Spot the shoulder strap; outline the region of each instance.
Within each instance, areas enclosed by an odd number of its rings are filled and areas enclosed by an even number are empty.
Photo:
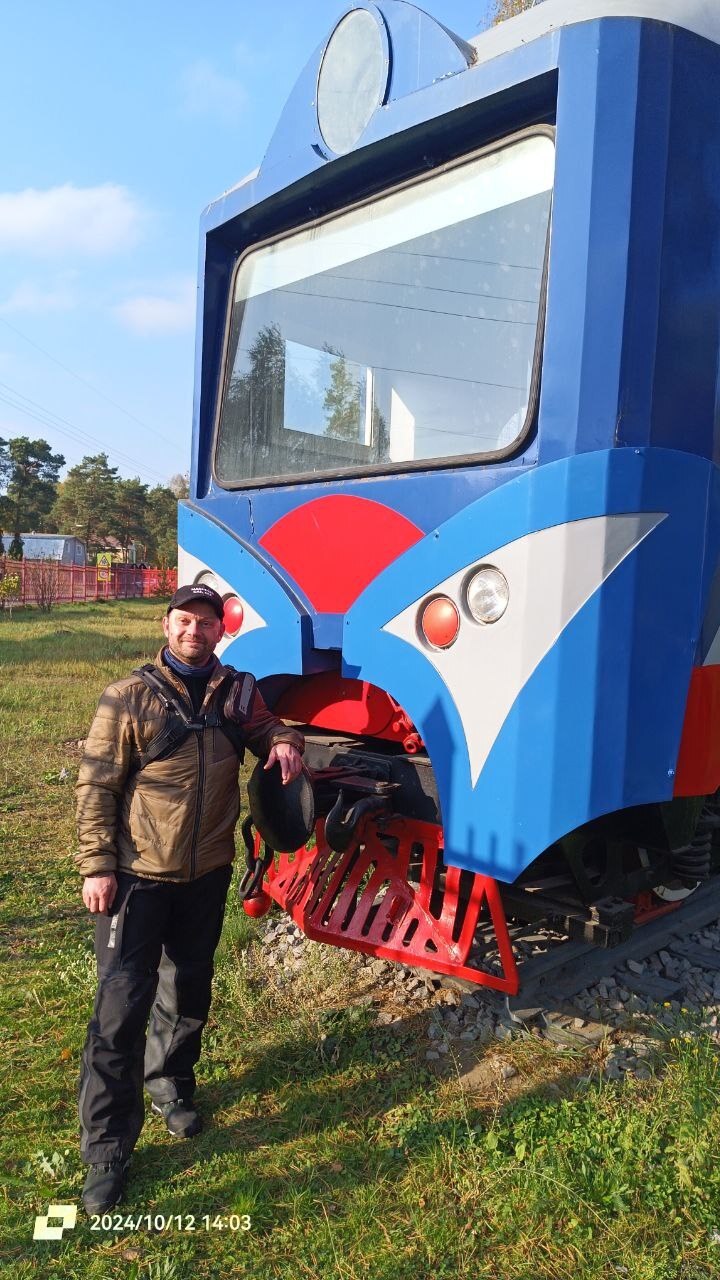
[[[204,730],[206,724],[205,717],[195,717],[191,715],[180,696],[162,676],[153,664],[147,664],[133,671],[159,699],[165,711],[166,719],[164,727],[154,737],[145,751],[139,753],[136,770],[140,771],[155,760],[167,758],[179,748],[191,732]]]
[[[134,670],[132,674],[140,677],[143,681],[159,698],[166,710],[172,708],[189,723],[192,719],[183,700],[173,686],[167,681],[153,664],[148,663],[139,668]]]
[[[154,761],[167,758],[175,752],[192,732],[199,732],[208,727],[218,727],[227,737],[242,761],[244,755],[245,741],[241,723],[234,722],[224,711],[223,700],[232,684],[242,678],[235,701],[242,718],[248,718],[255,687],[255,679],[251,674],[238,672],[229,666],[214,694],[211,707],[204,713],[192,716],[180,696],[153,664],[146,664],[133,671],[160,700],[166,715],[165,724],[144,752],[139,753],[135,771],[140,771]]]

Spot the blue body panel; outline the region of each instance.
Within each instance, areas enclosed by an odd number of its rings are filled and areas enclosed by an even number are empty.
[[[472,121],[473,148],[497,134],[499,113],[509,134],[539,118],[557,124],[557,152],[542,383],[537,429],[516,457],[488,467],[464,467],[393,479],[392,504],[419,523],[428,511],[431,524],[504,479],[506,470],[618,444],[678,447],[714,457],[719,309],[712,297],[720,258],[720,178],[715,143],[720,127],[720,101],[711,88],[720,73],[720,49],[696,36],[647,21],[606,19],[570,27],[466,72],[454,71],[430,86],[391,101],[377,113],[353,156],[327,162],[313,150],[315,61],[308,67],[303,109],[285,113],[258,177],[222,197],[205,215],[201,240],[199,332],[193,448],[193,498],[217,506],[216,513],[251,541],[293,506],[320,492],[352,491],[387,502],[387,477],[254,489],[250,500],[217,486],[210,473],[211,445],[221,377],[222,346],[233,269],[241,253],[256,240],[361,197],[370,186],[390,185],[402,177],[394,144],[399,130],[410,158],[418,134],[426,151],[428,121],[436,128],[431,151],[436,163],[456,152]],[[692,120],[692,147],[682,135]],[[292,167],[303,161],[302,178]]]
[[[344,650],[345,672],[391,690],[417,725],[433,762],[440,794],[447,858],[454,864],[512,880],[540,851],[585,822],[623,807],[671,798],[693,656],[704,611],[703,565],[711,465],[690,455],[661,451],[616,450],[578,456],[543,467],[464,509],[427,539],[409,550],[373,582],[347,614]],[[497,548],[543,528],[601,515],[665,511],[669,515],[612,574],[575,615],[519,693],[473,789],[460,713],[444,683],[420,650],[381,630],[387,621],[467,562],[489,560]],[[469,680],[465,716],[484,714]]]
[[[227,660],[241,669],[253,672],[258,679],[277,673],[301,674],[303,670],[303,652],[308,649],[310,638],[307,613],[298,597],[288,589],[281,579],[256,555],[251,547],[235,538],[232,532],[181,503],[179,510],[179,546],[213,567],[214,571],[232,585],[242,585],[242,593],[260,615],[266,625],[249,632],[242,640],[242,659],[227,653]]]
[[[594,818],[625,807],[671,798],[688,686],[710,586],[704,548],[720,543],[720,487],[717,468],[703,459],[671,451],[623,449],[584,454],[532,470],[462,509],[397,559],[366,588],[344,617],[343,674],[388,690],[405,708],[425,741],[438,782],[448,862],[510,880],[556,839]],[[497,548],[545,528],[600,516],[655,511],[668,515],[614,571],[571,620],[520,691],[473,788],[462,720],[483,713],[469,681],[461,708],[423,652],[382,629],[388,621],[468,562],[490,560]],[[302,607],[233,535],[189,512],[182,519],[181,546],[203,557],[263,615],[268,627],[235,639],[225,651],[225,659],[260,676],[303,672],[300,647]]]
[[[655,21],[610,17],[565,27],[472,68],[464,45],[402,0],[361,5],[381,13],[389,41],[391,68],[387,95],[352,154],[329,159],[316,125],[315,96],[321,48],[297,82],[257,177],[232,190],[207,210],[202,224],[191,500],[181,517],[180,544],[249,599],[267,624],[230,644],[227,659],[260,675],[313,673],[342,656],[343,673],[385,688],[401,703],[425,739],[438,780],[448,861],[510,880],[554,840],[602,814],[671,797],[692,666],[703,662],[720,624],[720,509],[718,383],[720,340],[720,48],[709,40]],[[212,478],[212,440],[222,381],[222,353],[234,268],[246,248],[494,141],[540,124],[556,127],[556,155],[541,382],[536,422],[514,455],[494,463],[227,491]],[[460,714],[448,689],[421,652],[382,629],[389,619],[458,568],[532,532],[596,516],[659,511],[667,514],[572,618],[519,692],[473,787]],[[334,493],[372,498],[410,519],[426,536],[377,576],[343,617],[317,612],[257,542],[280,518],[307,501]]]

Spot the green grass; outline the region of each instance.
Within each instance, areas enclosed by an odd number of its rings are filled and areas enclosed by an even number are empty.
[[[56,608],[48,617],[27,609],[0,619],[0,709],[3,749],[0,765],[0,919],[3,945],[0,1162],[0,1258],[3,1276],[143,1280],[230,1277],[347,1280],[422,1280],[434,1278],[693,1280],[720,1274],[720,1125],[717,1108],[720,1079],[716,1049],[700,1027],[686,1020],[660,1048],[659,1071],[650,1081],[614,1085],[599,1078],[603,1049],[586,1055],[529,1039],[485,1050],[514,1063],[518,1075],[475,1096],[426,1070],[424,1024],[410,1020],[395,1029],[376,1026],[343,953],[317,947],[301,987],[279,987],[252,941],[259,926],[243,916],[232,893],[217,965],[215,998],[199,1072],[198,1102],[208,1124],[197,1140],[179,1144],[150,1116],[136,1150],[123,1215],[165,1214],[173,1229],[93,1231],[80,1210],[77,1226],[58,1242],[32,1242],[33,1218],[51,1203],[78,1203],[84,1173],[78,1157],[75,1085],[94,988],[90,918],[82,906],[74,863],[73,789],[78,749],[103,685],[157,652],[162,603],[136,602]],[[250,1231],[204,1229],[203,1219],[250,1214]]]

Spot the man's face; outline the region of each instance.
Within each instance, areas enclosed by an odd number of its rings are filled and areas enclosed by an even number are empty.
[[[224,624],[219,619],[209,603],[205,601],[199,601],[174,609],[163,618],[163,629],[171,653],[181,661],[194,666],[204,666],[209,660],[224,631]]]

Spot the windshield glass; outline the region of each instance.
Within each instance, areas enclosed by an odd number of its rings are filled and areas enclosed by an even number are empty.
[[[511,446],[523,432],[530,403],[554,162],[554,143],[545,135],[533,135],[250,252],[239,265],[235,284],[215,460],[216,475],[222,484],[377,467],[496,453]]]

